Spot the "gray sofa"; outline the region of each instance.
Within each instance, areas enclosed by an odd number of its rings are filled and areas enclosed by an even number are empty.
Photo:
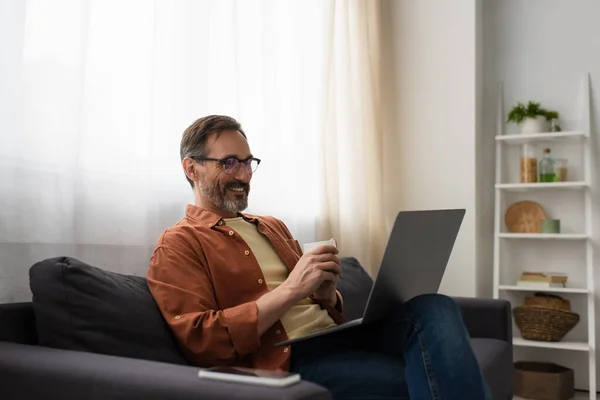
[[[326,389],[305,381],[286,389],[266,388],[248,385],[202,381],[197,378],[198,368],[186,363],[185,358],[170,358],[148,347],[145,351],[143,345],[149,343],[155,348],[176,347],[164,333],[158,333],[155,338],[141,337],[164,328],[156,325],[158,309],[150,303],[151,299],[143,278],[110,273],[84,264],[74,259],[62,257],[43,261],[33,266],[30,271],[33,303],[0,304],[0,398],[5,400],[46,398],[69,399],[237,399],[331,399]],[[494,399],[511,399],[513,378],[510,304],[505,301],[467,298],[454,298],[463,309],[464,319],[471,336],[473,347],[494,395]],[[354,258],[342,259],[343,274],[338,285],[345,300],[345,314],[350,319],[362,314],[372,281]],[[84,317],[83,321],[93,320],[100,332],[87,328],[65,333],[60,325],[76,325],[80,316]],[[57,299],[50,309],[46,304],[53,301],[52,281],[60,281]],[[94,313],[108,315],[112,320],[104,324]],[[145,307],[148,317],[140,317],[139,306]],[[111,323],[118,325],[104,332],[101,327]],[[123,282],[124,293],[119,293],[119,287]],[[72,303],[63,302],[69,297],[76,302]],[[63,314],[57,306],[69,309]],[[119,332],[108,338],[106,332]],[[125,346],[119,345],[118,340],[127,342]]]

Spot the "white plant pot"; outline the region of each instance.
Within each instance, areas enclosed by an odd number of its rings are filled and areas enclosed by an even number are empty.
[[[537,116],[536,118],[532,118],[528,117],[523,120],[521,127],[521,133],[525,134],[534,133],[549,132],[549,124],[544,116]]]

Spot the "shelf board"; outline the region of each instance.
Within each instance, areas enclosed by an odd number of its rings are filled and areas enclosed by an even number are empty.
[[[570,400],[589,400],[590,396],[589,391],[579,390],[575,389],[575,396]],[[531,399],[524,398],[514,395],[513,394],[512,399],[513,400],[529,400]]]
[[[535,288],[523,287],[512,285],[499,285],[498,289],[505,291],[514,291],[537,292],[548,292],[561,293],[582,294],[586,294],[589,292],[588,289],[582,288],[558,288],[554,287],[550,288]]]
[[[520,191],[543,190],[553,190],[557,189],[562,190],[567,190],[569,189],[574,190],[583,189],[588,187],[588,183],[581,181],[575,182],[563,182],[541,183],[506,183],[496,184],[495,187],[496,189],[509,191]]]
[[[509,239],[536,239],[559,240],[584,240],[588,239],[588,235],[584,234],[567,234],[563,233],[555,234],[545,234],[523,233],[500,233],[499,236],[500,238]]]
[[[583,139],[588,137],[585,132],[576,130],[577,131],[550,132],[526,134],[521,134],[499,135],[495,137],[496,141],[506,143],[512,145],[521,145],[537,141],[543,142],[548,141],[561,140],[574,138],[577,139]]]
[[[588,343],[584,342],[573,342],[567,341],[555,342],[551,342],[537,341],[527,340],[517,336],[513,337],[513,346],[530,347],[544,348],[557,349],[572,350],[579,351],[589,351],[590,347]]]

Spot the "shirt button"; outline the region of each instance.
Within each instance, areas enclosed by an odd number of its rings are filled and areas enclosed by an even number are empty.
[[[181,317],[182,316],[178,315],[174,317],[176,320],[180,319]]]
[[[229,234],[230,236],[234,234],[234,231],[229,231]]]
[[[251,251],[247,250],[243,253],[247,256],[251,253],[249,252]]]
[[[283,351],[286,353],[290,350],[286,347],[286,349],[285,347]]]
[[[277,329],[279,330],[276,330],[276,334],[279,334],[277,335],[281,334],[281,330]]]
[[[262,279],[258,279],[258,283],[261,284],[263,283],[263,280]]]
[[[223,221],[220,220],[218,223],[219,226],[223,225]]]

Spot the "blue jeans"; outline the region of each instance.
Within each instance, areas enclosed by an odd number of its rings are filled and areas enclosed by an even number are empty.
[[[302,379],[316,383],[330,390],[334,400],[341,399],[399,399],[428,400],[449,399],[454,400],[467,399],[472,400],[491,399],[489,388],[483,376],[471,347],[468,333],[464,325],[460,308],[453,300],[446,296],[436,294],[419,296],[400,306],[384,319],[376,323],[358,326],[328,335],[293,344],[290,370],[301,375]]]

